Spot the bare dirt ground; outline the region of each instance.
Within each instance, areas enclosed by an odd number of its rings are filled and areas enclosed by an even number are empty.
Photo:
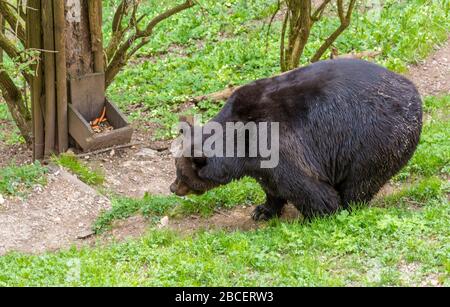
[[[10,145],[5,142],[2,137],[0,140],[0,169],[9,165],[13,162],[17,165],[27,164],[32,162],[32,153],[25,144],[20,144]],[[4,120],[0,120],[0,130],[8,132],[13,130],[13,125],[10,121]]]
[[[62,170],[55,168],[53,173],[48,175],[48,182],[47,187],[35,186],[33,192],[24,199],[16,198],[8,199],[0,208],[0,255],[10,251],[16,251],[30,253],[38,253],[55,250],[80,244],[82,239],[92,235],[92,224],[102,210],[106,210],[111,207],[109,200],[90,187],[82,183],[72,175]]]
[[[450,39],[435,52],[425,60],[418,65],[412,66],[410,67],[409,72],[406,76],[415,83],[418,88],[420,93],[424,96],[431,95],[438,95],[450,92]]]
[[[92,155],[85,157],[88,164],[98,169],[104,173],[106,181],[104,186],[110,191],[121,196],[136,197],[143,197],[145,193],[170,195],[169,185],[175,178],[175,170],[174,163],[169,151],[170,142],[155,142],[151,141],[151,134],[143,132],[137,129],[133,138],[132,143],[138,145],[122,150],[113,150],[97,155]]]
[[[191,234],[201,230],[249,231],[265,227],[268,223],[260,222],[256,222],[251,219],[251,214],[255,206],[238,206],[230,210],[217,210],[215,214],[208,218],[201,217],[194,215],[179,219],[171,219],[167,217],[162,217],[168,221],[166,225],[161,224],[155,225],[142,216],[133,216],[129,218],[115,222],[111,230],[100,236],[100,238],[94,238],[89,242],[91,243],[99,239],[104,242],[107,241],[119,241],[142,236],[148,230],[152,228],[165,229],[173,230],[181,234]],[[302,218],[298,211],[291,205],[284,207],[283,213],[280,219],[283,221],[294,221]]]
[[[98,238],[92,236],[91,226],[102,210],[110,208],[110,201],[66,172],[58,172],[48,175],[48,185],[44,187],[36,187],[26,199],[8,198],[0,206],[0,255],[10,251],[18,251],[30,253],[37,253],[65,248],[73,245],[92,244],[98,241],[121,240],[132,237],[138,237],[144,234],[148,228],[155,226],[140,215],[116,222],[112,230]],[[108,193],[132,197],[141,197],[147,192],[155,194],[169,194],[169,187],[175,177],[174,164],[168,150],[170,144],[166,142],[151,142],[151,131],[155,129],[150,125],[144,128],[141,123],[136,126],[136,132],[133,141],[136,145],[130,148],[110,151],[100,154],[83,157],[88,164],[103,171],[106,178],[105,188]],[[169,219],[164,227],[184,233],[191,233],[201,229],[249,230],[264,227],[265,223],[254,223],[250,218],[250,214],[254,207],[239,206],[231,210],[221,210],[209,218],[192,216],[181,219]],[[450,92],[450,40],[427,59],[418,65],[411,67],[407,76],[416,83],[422,95],[437,95]],[[8,145],[0,141],[0,167],[6,166],[14,160],[16,164],[30,163],[32,153],[23,145]],[[285,211],[282,218],[286,220],[296,220],[299,214],[290,205]],[[395,191],[398,187],[386,185],[378,195],[386,195]],[[1,122],[2,127],[11,123]]]

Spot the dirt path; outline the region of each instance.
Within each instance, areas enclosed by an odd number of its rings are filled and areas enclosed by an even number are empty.
[[[110,201],[66,172],[59,172],[48,175],[48,184],[45,188],[37,187],[26,200],[10,198],[0,205],[0,255],[10,251],[18,251],[32,253],[55,250],[73,245],[92,244],[98,241],[121,240],[132,237],[138,237],[145,233],[152,224],[141,216],[135,216],[125,220],[116,222],[112,230],[99,238],[90,237],[92,224],[100,213],[111,206]],[[91,155],[85,158],[90,165],[103,171],[106,178],[105,188],[109,193],[132,197],[141,197],[147,192],[154,194],[169,194],[169,187],[175,176],[174,164],[167,149],[170,144],[162,142],[151,142],[149,133],[144,132],[140,124],[132,142],[140,144],[128,149],[111,151],[98,155]],[[411,67],[407,76],[416,83],[422,95],[437,95],[450,92],[450,40],[420,65]],[[238,206],[232,210],[225,211],[221,210],[208,219],[192,216],[181,219],[170,219],[165,227],[184,233],[191,233],[201,229],[249,230],[264,227],[265,223],[255,223],[249,218],[253,207]],[[17,164],[29,163],[32,154],[23,146],[19,145],[10,146],[0,142],[0,167],[4,167],[15,159]],[[290,205],[285,211],[282,218],[286,220],[295,220],[299,213]],[[391,194],[395,187],[388,185],[380,191],[380,195]],[[148,130],[153,131],[154,127],[148,126]]]
[[[416,85],[423,96],[446,94],[450,93],[450,36],[446,43],[420,64],[419,65],[411,66],[407,75]]]
[[[100,241],[120,241],[141,236],[152,227],[159,229],[170,229],[182,234],[191,234],[201,230],[215,230],[238,231],[236,230],[246,231],[253,230],[265,227],[267,223],[253,221],[250,216],[256,206],[238,206],[230,210],[217,210],[215,214],[209,218],[205,218],[194,215],[179,219],[168,219],[168,217],[163,217],[167,220],[167,224],[163,225],[161,223],[157,225],[152,224],[145,218],[139,215],[115,222],[111,230],[101,236]],[[301,219],[301,215],[291,204],[284,208],[283,213],[280,219],[284,221],[292,221]]]
[[[144,193],[170,195],[169,185],[175,178],[175,169],[173,160],[168,151],[159,152],[148,147],[144,146],[138,146],[134,148],[124,151],[114,153],[115,156],[111,157],[109,153],[89,159],[89,164],[96,168],[100,168],[105,175],[106,181],[104,185],[108,190],[120,195],[129,197],[140,198],[146,194]]]
[[[48,182],[47,187],[35,186],[32,194],[25,199],[16,198],[8,199],[0,208],[0,256],[10,251],[16,251],[30,253],[39,253],[82,244],[82,239],[92,235],[92,224],[96,219],[101,211],[110,209],[110,201],[105,197],[100,195],[92,188],[82,183],[72,175],[62,170],[55,168],[54,174],[48,174]]]

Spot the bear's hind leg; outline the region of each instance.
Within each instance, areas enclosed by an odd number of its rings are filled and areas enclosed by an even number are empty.
[[[383,185],[383,183],[378,181],[372,180],[347,180],[339,189],[339,193],[341,197],[342,201],[342,207],[347,208],[352,203],[366,203],[370,202]]]
[[[285,199],[273,196],[269,194],[265,194],[267,198],[265,203],[256,207],[252,214],[252,219],[256,221],[263,221],[268,220],[276,216],[282,215],[281,214],[282,210],[284,206],[287,202]]]
[[[338,211],[340,204],[340,197],[337,191],[332,186],[327,183],[314,178],[303,178],[299,190],[294,199],[291,200],[293,204],[307,220],[314,217],[328,215]]]

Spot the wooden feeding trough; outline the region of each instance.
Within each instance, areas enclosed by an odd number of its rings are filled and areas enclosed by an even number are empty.
[[[93,73],[70,79],[70,102],[68,106],[68,118],[69,134],[77,144],[84,151],[90,151],[131,142],[133,131],[125,117],[115,105],[106,99],[105,94],[105,78],[104,73]],[[100,124],[107,126],[107,129],[98,129]]]
[[[39,65],[32,65],[36,74],[31,77],[31,98],[33,129],[33,158],[37,160],[48,158],[55,154],[61,154],[67,151],[69,144],[85,151],[102,149],[130,142],[133,131],[123,115],[114,104],[105,98],[105,62],[102,29],[102,0],[81,1],[57,0],[28,0],[26,16],[26,47],[32,49],[41,50]]]

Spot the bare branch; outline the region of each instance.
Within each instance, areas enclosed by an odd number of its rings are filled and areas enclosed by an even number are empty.
[[[325,52],[332,44],[345,30],[349,25],[351,20],[352,12],[355,6],[356,0],[350,0],[350,1],[347,13],[344,15],[343,3],[342,0],[338,0],[338,12],[341,22],[340,26],[328,37],[316,52],[311,59],[311,62],[318,62]]]
[[[24,21],[18,13],[8,3],[4,1],[0,1],[0,14],[3,15],[6,21],[9,25],[15,32],[16,35],[23,45],[25,45],[26,36],[25,29],[25,23]]]
[[[321,17],[324,11],[327,6],[331,1],[332,0],[324,0],[321,4],[314,12],[311,17],[311,19],[313,22],[318,21]]]
[[[20,52],[16,47],[14,43],[9,40],[1,31],[0,34],[0,48],[4,51],[5,51],[8,56],[12,59],[14,59],[18,57]]]
[[[266,34],[266,49],[268,48],[269,40],[269,38],[271,27],[276,16],[280,10],[281,8],[281,0],[278,0],[276,9],[272,15],[270,19],[268,24],[268,28]]]
[[[182,11],[192,7],[196,4],[193,0],[188,0],[183,3],[172,8],[158,15],[152,19],[142,31],[139,28],[139,24],[146,16],[144,15],[137,18],[137,11],[140,1],[133,2],[133,6],[131,7],[127,1],[121,3],[116,13],[115,19],[118,20],[114,23],[117,31],[114,33],[106,52],[108,60],[108,66],[105,73],[106,75],[106,86],[109,85],[117,74],[132,56],[149,41],[148,37],[152,35],[153,29],[161,22]],[[130,17],[130,21],[128,25],[125,29],[120,29],[119,20],[122,20],[127,15],[130,8],[132,9]],[[128,34],[129,33],[128,37],[124,40],[123,38]]]
[[[125,17],[126,11],[127,0],[122,0],[117,9],[114,16],[112,24],[112,30],[113,32],[117,32],[121,31],[121,25],[124,15]]]
[[[25,139],[28,144],[30,144],[32,139],[30,132],[32,131],[31,126],[31,116],[29,111],[24,101],[19,89],[16,86],[13,81],[8,75],[5,71],[0,70],[0,89],[5,100],[8,106],[8,108],[22,135]]]
[[[177,6],[153,18],[147,26],[143,34],[141,35],[146,36],[150,36],[155,26],[166,19],[169,18],[174,15],[195,5],[195,2],[192,0],[188,0],[184,2],[184,3]]]
[[[343,0],[337,0],[337,5],[338,15],[340,19],[341,23],[343,23],[345,19],[344,14],[343,4]]]
[[[350,22],[353,10],[355,6],[356,2],[356,0],[351,0],[346,16],[346,19],[348,23]]]
[[[127,56],[129,60],[139,49],[140,49],[144,46],[150,41],[149,37],[144,37],[146,38],[142,38],[141,42],[134,47],[134,48],[129,51]]]
[[[285,43],[285,37],[287,28],[287,24],[289,19],[289,11],[287,11],[283,22],[281,33],[280,53],[280,59],[281,69],[282,71],[286,71],[287,70],[287,66],[285,61],[286,56]]]

